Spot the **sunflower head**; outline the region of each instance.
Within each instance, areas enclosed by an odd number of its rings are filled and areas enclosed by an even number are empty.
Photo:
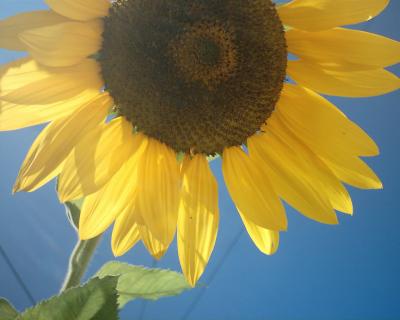
[[[22,14],[0,21],[0,46],[13,50],[27,50],[30,56],[5,65],[0,71],[0,130],[10,130],[50,122],[35,141],[24,162],[14,189],[32,191],[58,176],[58,194],[62,202],[84,198],[79,224],[79,234],[82,239],[94,238],[113,224],[112,248],[115,255],[122,255],[141,240],[152,255],[160,259],[176,235],[180,264],[190,284],[194,285],[204,271],[216,241],[219,221],[218,186],[207,160],[208,155],[221,154],[223,179],[247,231],[257,248],[265,254],[275,253],[279,243],[279,232],[288,229],[283,200],[309,218],[328,224],[339,223],[335,210],[351,214],[353,209],[350,196],[343,183],[365,189],[381,189],[382,183],[361,157],[376,156],[380,151],[372,139],[321,94],[352,97],[365,97],[383,94],[400,88],[400,79],[384,68],[400,61],[400,43],[371,33],[347,29],[340,26],[366,21],[380,13],[388,5],[389,0],[294,0],[276,7],[271,0],[116,0],[46,0],[51,9]],[[110,120],[110,110],[116,110],[115,117]],[[297,57],[288,61],[288,53]],[[177,160],[177,153],[183,154],[183,159]]]
[[[222,153],[224,148],[245,143],[247,138],[257,132],[273,110],[282,87],[286,69],[286,46],[283,27],[272,1],[185,1],[181,0],[165,1],[161,0],[149,1],[126,0],[114,2],[105,23],[100,60],[106,87],[115,101],[119,113],[125,117],[140,131],[166,144],[178,152],[208,154]]]

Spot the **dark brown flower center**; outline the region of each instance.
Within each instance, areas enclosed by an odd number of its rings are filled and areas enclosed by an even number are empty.
[[[113,3],[109,16],[105,20],[104,40],[100,58],[106,88],[114,99],[118,112],[132,122],[136,129],[165,143],[178,152],[213,154],[222,152],[224,148],[245,143],[248,137],[257,132],[272,112],[280,94],[285,75],[287,55],[283,28],[273,4],[270,0],[257,1],[220,0],[121,0]]]
[[[171,41],[169,54],[174,61],[178,71],[185,77],[188,84],[195,82],[200,82],[210,90],[229,78],[234,73],[237,66],[237,52],[234,41],[234,33],[221,23],[215,21],[210,23],[204,22],[200,23],[191,27],[176,39]]]

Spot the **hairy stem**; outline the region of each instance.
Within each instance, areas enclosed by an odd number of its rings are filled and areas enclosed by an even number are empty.
[[[66,275],[62,286],[60,292],[62,292],[72,287],[78,286],[81,282],[81,280],[85,273],[93,255],[101,239],[101,235],[92,239],[86,240],[78,240],[78,241],[70,257],[68,270]]]

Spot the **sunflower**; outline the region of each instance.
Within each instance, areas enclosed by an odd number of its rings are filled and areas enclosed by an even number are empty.
[[[353,209],[351,199],[343,183],[364,189],[378,189],[382,187],[380,180],[361,158],[379,154],[378,147],[366,133],[321,95],[366,97],[384,94],[399,88],[400,80],[384,68],[400,61],[400,46],[398,42],[378,35],[340,27],[366,21],[379,14],[388,4],[389,0],[296,0],[277,6],[270,0],[253,1],[233,0],[116,0],[46,0],[50,10],[26,12],[0,21],[0,47],[28,52],[28,56],[2,66],[0,73],[0,130],[13,130],[48,122],[33,144],[21,168],[13,191],[33,191],[58,176],[58,196],[62,202],[84,198],[79,225],[79,235],[83,240],[102,234],[113,222],[112,249],[116,256],[124,254],[141,240],[152,255],[158,259],[164,254],[177,233],[178,254],[182,269],[190,284],[194,285],[204,271],[216,241],[219,219],[217,183],[209,167],[210,158],[220,155],[225,183],[251,239],[262,253],[273,254],[279,245],[279,232],[288,229],[283,200],[309,218],[328,224],[338,223],[335,210],[351,215]]]

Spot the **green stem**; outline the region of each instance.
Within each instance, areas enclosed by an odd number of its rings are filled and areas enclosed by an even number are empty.
[[[78,286],[80,284],[81,280],[85,273],[93,255],[101,239],[101,235],[92,239],[86,240],[78,240],[78,241],[70,257],[68,271],[66,275],[62,286],[60,292],[62,292],[72,287]]]

